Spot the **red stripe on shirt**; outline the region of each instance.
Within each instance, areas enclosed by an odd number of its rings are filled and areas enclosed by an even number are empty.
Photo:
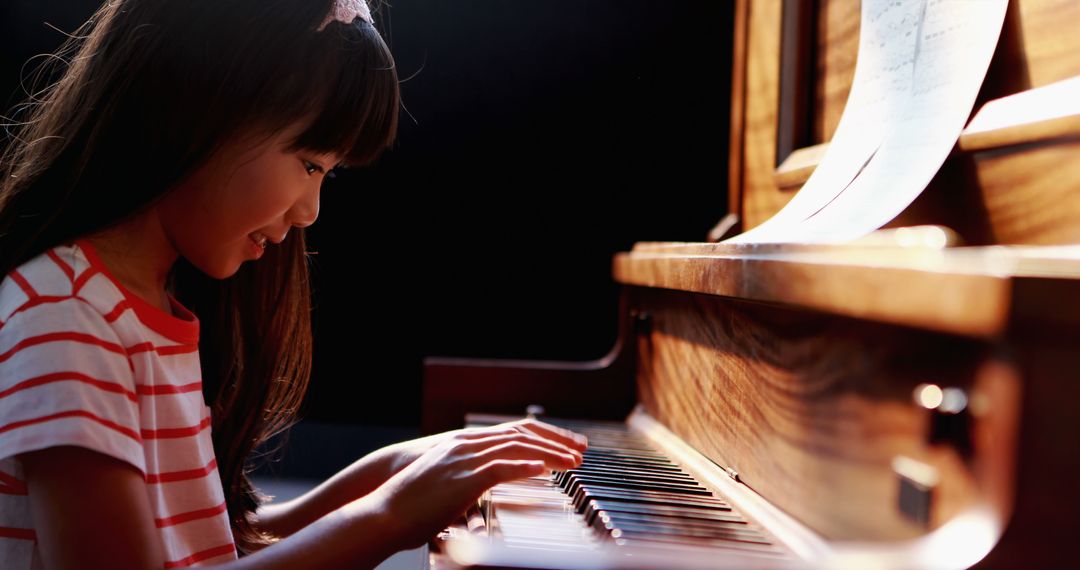
[[[20,486],[25,487],[25,483],[14,476],[6,472],[0,471],[0,482],[10,486],[18,487]]]
[[[135,388],[139,395],[153,395],[174,394],[194,392],[201,390],[202,384],[202,380],[182,385],[140,385]]]
[[[0,494],[8,495],[23,496],[28,494],[27,490],[24,488],[21,489],[4,485],[0,485]]]
[[[146,342],[129,347],[129,353],[133,354],[139,352],[155,351],[160,355],[164,355],[185,354],[197,352],[198,348],[198,343],[161,346],[154,346],[152,343]],[[117,303],[109,313],[105,315],[106,320],[112,322],[116,320],[126,311],[130,308],[135,314],[135,318],[146,327],[157,330],[152,324],[147,322],[139,313],[135,306],[126,298]]]
[[[84,417],[116,431],[138,442],[141,442],[140,435],[131,429],[104,418],[83,410],[72,410],[9,423],[0,427],[0,433],[4,433],[13,429],[57,419],[69,417]]]
[[[133,306],[129,303],[126,298],[118,302],[105,316],[106,320],[111,323],[118,319],[126,310],[130,309],[134,310]]]
[[[70,296],[40,296],[30,299],[21,305],[10,314],[13,316],[18,313],[43,304],[48,304],[60,302],[74,298],[82,300],[81,298]]]
[[[31,346],[58,341],[74,341],[101,347],[112,352],[128,356],[127,350],[121,345],[104,340],[83,332],[73,331],[63,331],[34,336],[23,339],[0,356],[0,362],[4,362],[22,349]]]
[[[2,471],[0,471],[0,493],[12,495],[27,495],[27,488],[26,483],[18,479],[12,475]]]
[[[175,428],[151,429],[144,429],[140,431],[144,439],[161,439],[187,437],[195,435],[210,426],[211,418],[207,415],[198,425]]]
[[[27,296],[28,298],[33,299],[38,297],[38,293],[22,275],[18,270],[12,270],[9,274],[11,278],[15,281]]]
[[[165,562],[164,568],[172,568],[188,566],[207,559],[231,553],[235,551],[235,545],[230,543],[195,553],[185,558],[178,560]]]
[[[73,283],[73,294],[78,295],[82,288],[97,272],[96,268],[90,267],[85,270],[77,277],[75,279]]]
[[[182,344],[175,345],[172,345],[157,347],[155,349],[159,355],[164,356],[193,353],[198,351],[198,344],[192,344],[186,345]]]
[[[127,358],[130,370],[134,371],[134,364],[127,349],[118,344],[109,342],[79,331],[63,331],[30,337],[22,340],[5,353],[0,355],[0,362],[5,361],[21,349],[26,347],[55,341],[72,340],[99,346],[115,353],[122,354]],[[80,298],[74,297],[53,298],[63,300],[75,298],[84,301]]]
[[[190,354],[198,351],[198,344],[184,344],[160,346],[155,346],[149,342],[145,342],[128,347],[129,354],[134,354],[142,352],[157,352],[158,355],[166,356],[180,354]]]
[[[162,528],[196,520],[208,518],[215,516],[227,510],[227,505],[225,501],[214,507],[196,510],[178,514],[170,517],[155,519],[155,523],[158,528]]]
[[[78,372],[70,371],[62,371],[39,376],[20,382],[9,388],[0,392],[0,399],[13,393],[37,386],[60,381],[75,381],[84,383],[106,391],[121,394],[133,402],[138,402],[136,394],[118,383],[94,378]]]
[[[208,475],[217,467],[216,458],[212,458],[210,462],[204,467],[188,470],[184,470],[152,474],[148,474],[145,479],[146,484],[156,484],[195,479]]]
[[[6,527],[0,526],[0,537],[20,539],[31,540],[37,541],[36,534],[33,529]]]
[[[188,344],[170,345],[157,347],[148,342],[137,344],[122,350],[115,350],[119,345],[98,340],[97,344],[114,351],[129,356],[142,352],[156,352],[160,355],[191,354],[198,351],[198,344]],[[89,303],[86,299],[76,296],[39,296],[27,301],[12,313],[13,315],[39,305],[61,302],[72,299],[76,299],[82,302]],[[110,323],[115,321],[123,311],[131,307],[126,300],[118,303],[109,314],[103,316]],[[11,355],[0,355],[0,362]],[[129,367],[134,371],[134,364],[129,361]],[[78,334],[74,331],[70,331],[66,334]],[[55,334],[64,334],[66,333],[51,333]]]
[[[64,261],[56,254],[54,250],[49,250],[47,253],[48,257],[66,274],[73,285],[75,277],[73,268]]]

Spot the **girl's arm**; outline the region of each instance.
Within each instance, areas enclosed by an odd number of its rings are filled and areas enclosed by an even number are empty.
[[[38,543],[45,567],[50,570],[71,568],[104,567],[117,570],[163,568],[166,562],[141,473],[131,465],[107,455],[76,446],[58,446],[18,455],[23,464]],[[396,551],[395,531],[383,509],[385,503],[374,498],[364,501],[356,501],[321,518],[293,536],[255,554],[218,566],[224,569],[373,568]]]
[[[366,495],[381,485],[399,469],[395,464],[395,459],[398,455],[396,447],[392,445],[370,453],[304,494],[288,501],[264,503],[257,508],[255,525],[258,529],[284,538],[305,527],[326,514],[359,497]]]
[[[499,483],[579,466],[582,455],[559,452],[562,445],[513,429],[502,432],[459,430],[444,438],[372,492],[331,511],[281,541],[241,559],[221,565],[223,569],[293,570],[299,567],[327,568],[373,568],[398,550],[419,547],[454,520],[487,489]],[[130,568],[163,568],[165,561],[141,473],[131,465],[107,455],[75,446],[57,446],[17,455],[23,464],[38,545],[48,570],[103,566],[122,570]],[[72,485],[74,473],[79,484]]]
[[[522,434],[534,445],[545,447],[557,452],[584,451],[588,444],[584,438],[537,420],[525,419],[487,427],[458,429],[393,444],[368,454],[306,493],[294,499],[278,503],[271,502],[261,505],[256,512],[256,527],[281,537],[288,536],[335,509],[376,489],[397,473],[442,442],[456,438],[473,439],[495,435]]]
[[[73,446],[57,446],[18,455],[23,464],[38,546],[46,569],[61,569],[87,567],[89,561],[106,561],[110,567],[118,569],[163,567],[164,556],[142,475],[134,466],[118,459],[85,448]]]

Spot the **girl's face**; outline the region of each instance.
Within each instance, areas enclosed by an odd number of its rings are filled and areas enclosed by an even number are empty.
[[[209,276],[220,279],[234,275],[241,263],[259,258],[259,249],[252,240],[252,233],[268,237],[267,248],[284,239],[291,227],[309,227],[318,217],[320,189],[327,171],[336,166],[341,157],[301,151],[288,153],[284,148],[296,133],[291,129],[255,147],[250,143],[231,143],[213,156],[187,180],[166,196],[157,211],[166,235],[179,254]]]

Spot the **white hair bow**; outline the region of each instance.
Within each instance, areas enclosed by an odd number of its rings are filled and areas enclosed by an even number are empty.
[[[365,0],[335,0],[334,4],[326,18],[319,27],[317,31],[321,32],[331,21],[339,21],[347,24],[352,23],[354,19],[358,17],[372,24],[373,22],[370,10]]]

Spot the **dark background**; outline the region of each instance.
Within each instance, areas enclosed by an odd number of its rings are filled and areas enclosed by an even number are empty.
[[[422,358],[431,355],[572,360],[594,359],[606,353],[615,341],[617,287],[611,280],[611,257],[640,241],[703,241],[709,229],[726,213],[727,148],[730,87],[732,7],[730,2],[630,0],[467,1],[399,0],[376,17],[396,59],[403,97],[398,143],[375,167],[343,173],[323,190],[319,222],[307,230],[317,254],[314,371],[304,417],[317,423],[410,428],[419,425]],[[55,50],[64,37],[45,23],[71,33],[100,3],[93,0],[6,0],[0,4],[0,98],[6,112],[22,97],[18,82],[33,71],[31,56]]]

